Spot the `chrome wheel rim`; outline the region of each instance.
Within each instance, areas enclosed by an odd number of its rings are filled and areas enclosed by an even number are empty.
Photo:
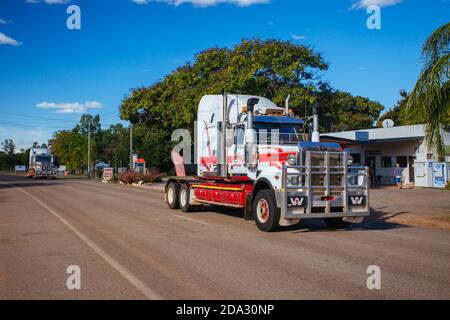
[[[171,205],[172,204],[174,203],[174,197],[175,199],[174,195],[175,191],[174,191],[173,187],[170,187],[168,191],[168,201]]]
[[[258,220],[262,223],[266,223],[268,221],[269,217],[269,205],[266,199],[260,199],[257,204],[256,210],[257,212],[257,216]]]
[[[180,194],[180,202],[183,207],[186,205],[187,201],[187,194],[186,190],[182,190]]]

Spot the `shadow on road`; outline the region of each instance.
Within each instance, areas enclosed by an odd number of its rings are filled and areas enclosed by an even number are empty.
[[[0,183],[0,190],[3,189],[13,188],[17,187],[22,188],[34,187],[45,186],[60,185],[61,183],[54,180],[41,180],[43,181],[37,180],[28,180],[20,181],[16,180],[8,181],[3,180],[2,182],[7,182],[5,183]]]
[[[396,212],[382,211],[389,207],[381,207],[383,208],[372,209],[370,216],[366,218],[362,224],[354,224],[347,228],[342,230],[344,232],[367,230],[389,230],[391,229],[406,228],[410,226],[406,225],[400,224],[387,221],[387,219],[403,214],[409,213],[406,211]],[[328,231],[330,230],[325,224],[322,219],[303,219],[299,224],[287,227],[283,227],[277,232],[313,232]],[[244,213],[243,210],[238,210],[231,208],[226,208],[211,206],[206,206],[199,211],[214,214],[220,214],[243,220]]]

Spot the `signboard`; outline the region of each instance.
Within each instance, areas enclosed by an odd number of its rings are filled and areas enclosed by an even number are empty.
[[[26,166],[22,165],[16,165],[15,168],[15,172],[26,172]]]
[[[110,181],[112,179],[114,172],[113,173],[113,168],[109,167],[105,167],[103,170],[103,181]]]
[[[145,159],[143,158],[140,158],[136,159],[135,163],[145,163]]]
[[[447,171],[446,164],[444,163],[432,163],[432,173],[433,187],[438,188],[444,188],[446,185],[447,181],[447,177],[446,175]]]
[[[355,131],[355,141],[360,142],[368,142],[369,140],[369,132],[367,131]]]
[[[61,172],[67,171],[67,169],[66,165],[61,165],[58,167],[58,171]]]

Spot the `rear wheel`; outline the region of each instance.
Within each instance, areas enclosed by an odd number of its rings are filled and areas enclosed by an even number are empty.
[[[195,206],[191,205],[190,204],[190,193],[191,191],[188,184],[185,183],[181,185],[179,199],[180,209],[184,212],[190,212],[195,210]]]
[[[272,191],[265,189],[266,190],[261,190],[257,193],[252,206],[253,216],[256,224],[260,230],[267,232],[274,231],[279,228],[280,210],[276,205],[276,201]]]
[[[328,228],[334,230],[341,229],[345,229],[351,225],[351,223],[345,221],[344,222],[342,218],[325,218],[327,219],[323,219],[324,223],[326,224]]]
[[[174,209],[179,209],[180,207],[179,201],[180,189],[180,185],[176,182],[171,182],[168,187],[167,190],[167,200],[169,208]]]

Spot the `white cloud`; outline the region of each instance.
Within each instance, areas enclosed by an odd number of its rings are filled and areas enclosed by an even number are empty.
[[[5,20],[3,20],[5,19],[0,18],[0,24],[6,24],[9,22]]]
[[[6,139],[13,139],[16,145],[16,152],[23,148],[24,149],[30,148],[35,141],[40,144],[47,143],[52,136],[54,130],[47,129],[44,125],[36,128],[20,128],[12,127],[5,125],[4,126],[0,125],[0,141],[4,141]]]
[[[364,9],[372,5],[377,5],[375,6],[383,7],[392,6],[402,2],[402,0],[360,0],[353,4],[351,8],[356,10],[359,9]]]
[[[98,109],[102,107],[101,103],[97,101],[87,101],[83,103],[76,102],[74,103],[63,103],[43,102],[36,105],[37,108],[48,109],[56,109],[57,114],[58,113],[81,113],[85,112],[89,109]]]
[[[5,45],[20,46],[21,44],[21,43],[14,39],[0,32],[0,45]]]
[[[292,39],[297,40],[303,40],[307,39],[307,37],[303,35],[301,35],[291,34]]]
[[[147,4],[151,2],[163,2],[172,5],[177,6],[181,5],[185,3],[191,4],[195,6],[202,7],[206,7],[224,3],[230,3],[242,7],[248,6],[256,4],[263,4],[268,3],[272,0],[130,0],[140,5]]]
[[[70,0],[26,0],[27,3],[39,3],[54,4],[66,4],[70,2]]]

